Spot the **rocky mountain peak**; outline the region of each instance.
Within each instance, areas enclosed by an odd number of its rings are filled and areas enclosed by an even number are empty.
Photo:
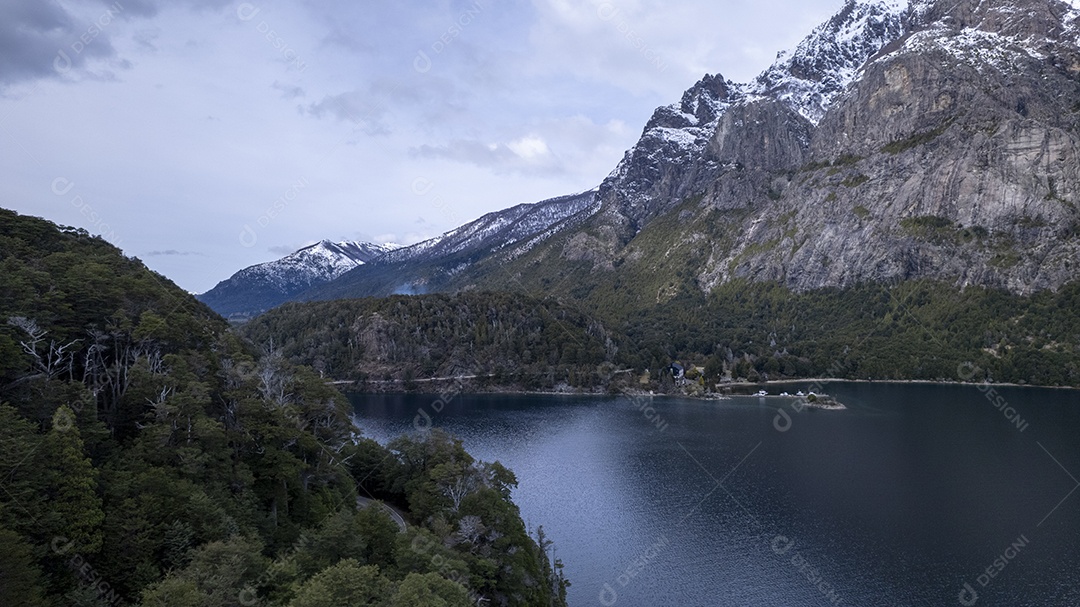
[[[1019,39],[1042,38],[1057,39],[1071,29],[1068,25],[1075,20],[1080,10],[1080,0],[968,0],[954,1],[940,0],[926,5],[913,20],[914,24],[929,27],[947,28],[959,31],[968,29],[979,30]],[[1076,32],[1073,30],[1070,42],[1076,43]]]
[[[912,7],[905,0],[849,0],[842,9],[829,20],[816,28],[792,50],[779,53],[776,62],[756,79],[749,87],[752,94],[782,101],[812,123],[818,123],[831,104],[856,77],[858,70],[870,58],[891,42],[901,37],[905,31],[905,24]]]
[[[683,94],[680,104],[680,109],[682,113],[695,116],[700,124],[707,124],[716,119],[723,106],[724,102],[729,101],[733,85],[727,81],[719,74],[714,75],[706,74],[701,80]]]
[[[300,249],[280,259],[255,265],[242,269],[207,292],[196,297],[223,315],[243,317],[261,312],[287,301],[294,296],[314,286],[327,283],[360,266],[378,259],[399,247],[393,244],[380,245],[366,242],[323,240]]]
[[[715,122],[730,104],[744,97],[740,86],[724,79],[720,74],[712,75],[706,74],[700,81],[685,91],[679,103],[657,108],[643,130],[643,136],[657,129],[696,129],[714,126]]]
[[[650,259],[649,224],[678,208],[680,239],[701,243],[691,252],[709,251],[707,260],[694,262],[697,286],[706,290],[735,278],[782,281],[798,290],[868,281],[932,277],[1023,291],[1055,287],[1072,277],[1072,258],[1079,257],[1080,151],[1080,0],[851,0],[748,85],[708,76],[685,92],[679,103],[656,109],[639,140],[600,188],[601,209],[590,232],[570,238],[561,255],[611,270],[622,259]],[[713,210],[741,218],[729,233],[703,218]],[[669,259],[681,245],[672,241],[662,253]]]

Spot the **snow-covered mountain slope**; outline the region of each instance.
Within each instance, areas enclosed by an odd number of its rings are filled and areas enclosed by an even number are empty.
[[[352,241],[334,242],[325,240],[298,250],[278,260],[262,263],[243,269],[205,293],[196,297],[224,316],[250,316],[273,307],[314,286],[332,281],[350,270],[375,260],[401,247],[395,244],[376,244]]]
[[[465,252],[493,252],[507,247],[541,233],[571,217],[588,210],[594,205],[596,189],[578,194],[565,196],[534,203],[520,204],[500,211],[492,212],[437,237],[392,252],[383,260],[389,262],[400,262],[437,259]]]
[[[581,224],[598,210],[597,189],[582,193],[519,205],[488,214],[435,238],[390,252],[380,258],[378,263],[354,269],[329,283],[316,286],[301,295],[301,299],[323,299],[399,293],[413,294],[441,290],[449,281],[466,274],[477,263],[492,260],[496,263],[505,263],[530,250],[536,243]]]
[[[906,0],[856,0],[847,3],[842,10],[817,28],[792,50],[779,53],[775,63],[745,88],[747,97],[761,97],[778,100],[786,104],[812,123],[817,124],[833,102],[855,79],[859,70],[867,60],[904,33],[905,18],[912,8]],[[925,11],[925,4],[917,4],[916,10]]]

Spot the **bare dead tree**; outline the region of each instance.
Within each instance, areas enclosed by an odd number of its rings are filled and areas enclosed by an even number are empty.
[[[283,356],[274,346],[272,338],[267,346],[258,371],[259,384],[258,388],[263,399],[279,408],[283,407],[291,401],[291,394],[286,393],[288,386],[291,382],[291,376],[286,372]]]
[[[27,335],[27,339],[19,341],[24,353],[30,356],[34,371],[48,379],[56,377],[67,371],[70,376],[74,376],[74,349],[81,340],[74,340],[65,344],[59,343],[55,340],[50,340],[45,346],[45,338],[48,332],[38,326],[35,320],[24,317],[9,317],[7,324],[23,331]]]
[[[460,519],[457,530],[455,534],[457,540],[470,545],[470,552],[476,554],[488,530],[482,521],[481,517],[476,515],[466,515]]]

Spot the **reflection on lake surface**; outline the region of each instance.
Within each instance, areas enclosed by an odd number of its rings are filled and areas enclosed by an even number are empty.
[[[515,471],[520,484],[513,496],[529,526],[543,525],[571,582],[570,605],[662,606],[773,605],[1080,605],[1080,491],[1074,493],[1080,468],[1080,391],[1001,387],[992,394],[973,386],[907,384],[832,383],[824,388],[848,406],[847,411],[794,410],[795,399],[742,397],[713,402],[656,396],[646,402],[625,397],[518,395],[458,395],[437,413],[431,406],[437,397],[418,395],[351,395],[363,433],[382,442],[412,430],[417,413],[423,409],[436,425],[463,439],[467,449],[479,459],[500,461]],[[1016,413],[1007,420],[1002,401]]]

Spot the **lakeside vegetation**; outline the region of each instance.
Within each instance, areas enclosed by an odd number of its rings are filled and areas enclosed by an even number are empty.
[[[509,495],[517,479],[499,464],[474,461],[455,440],[436,431],[384,445],[357,436],[348,402],[313,370],[286,360],[277,350],[260,351],[231,331],[225,321],[172,283],[86,233],[0,209],[0,397],[0,597],[4,605],[34,607],[143,605],[147,607],[335,607],[346,605],[465,607],[482,598],[495,605],[565,605],[566,582],[558,562],[550,563],[542,530],[528,531]],[[357,508],[359,496],[380,498],[406,511],[411,523],[405,533],[379,508]]]
[[[917,281],[795,293],[777,284],[739,281],[723,285],[707,296],[684,288],[664,303],[637,307],[621,299],[593,297],[578,301],[476,292],[293,304],[274,310],[241,329],[258,344],[273,341],[290,360],[315,366],[334,379],[362,379],[359,389],[430,390],[419,380],[427,377],[478,376],[469,388],[620,390],[627,388],[678,391],[666,370],[674,360],[686,365],[689,377],[706,391],[720,382],[822,377],[887,380],[982,381],[1058,386],[1080,386],[1080,283],[1025,296],[979,287],[960,288],[938,282]]]
[[[932,281],[917,281],[894,284],[865,284],[846,289],[824,289],[796,294],[777,284],[738,282],[723,285],[708,296],[681,295],[652,311],[638,311],[624,328],[630,342],[650,345],[628,353],[628,365],[653,368],[673,357],[705,366],[707,382],[725,375],[752,381],[802,377],[899,380],[987,381],[1058,386],[1080,386],[1080,284],[1071,283],[1057,292],[1043,291],[1026,297],[980,287],[959,288]]]

